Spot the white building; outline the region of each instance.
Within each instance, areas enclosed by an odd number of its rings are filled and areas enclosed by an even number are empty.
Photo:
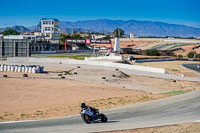
[[[94,39],[100,39],[106,37],[106,35],[100,35],[95,34],[91,35],[91,38]]]
[[[42,18],[41,21],[41,32],[42,36],[45,36],[45,39],[50,41],[52,43],[59,43],[60,39],[60,32],[59,25],[59,21],[60,20],[56,19]]]

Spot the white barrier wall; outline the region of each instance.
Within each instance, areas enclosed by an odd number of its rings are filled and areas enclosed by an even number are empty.
[[[122,56],[101,56],[97,57],[88,57],[90,58],[86,57],[85,59],[86,61],[90,61],[101,60],[120,60],[121,61],[122,60]]]
[[[57,59],[39,58],[41,59],[35,58],[31,58],[33,57],[28,58],[28,61],[27,58],[19,57],[17,60],[21,62],[28,62],[26,61],[30,62],[51,63],[57,63],[59,64],[61,62],[67,64],[80,64],[101,66],[117,68],[121,68],[125,69],[134,70],[150,72],[156,73],[160,73],[164,74],[165,73],[165,69],[149,67],[135,65],[123,64],[110,62],[102,61],[93,61],[81,60],[65,59]],[[7,58],[7,61],[12,62],[14,62],[14,58]]]

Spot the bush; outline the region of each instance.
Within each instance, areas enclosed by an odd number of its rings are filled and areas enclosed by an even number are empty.
[[[187,55],[188,58],[195,58],[195,55],[197,55],[196,52],[192,51],[190,51]]]
[[[198,54],[197,55],[197,59],[200,59],[200,53]]]
[[[160,51],[156,50],[148,49],[150,50],[146,50],[146,55],[151,56],[159,56],[159,52]]]
[[[183,58],[183,55],[179,54],[178,57],[179,58]]]

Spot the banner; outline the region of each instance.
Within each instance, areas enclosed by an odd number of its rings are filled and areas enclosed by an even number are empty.
[[[66,43],[77,44],[85,44],[86,42],[86,40],[84,39],[68,39],[67,38]]]
[[[111,40],[107,40],[95,39],[97,40],[93,39],[89,42],[92,44],[111,44]]]
[[[111,44],[111,40],[107,40],[95,39],[89,40],[91,39],[85,39],[87,40],[83,39],[66,39],[66,43],[75,44]]]

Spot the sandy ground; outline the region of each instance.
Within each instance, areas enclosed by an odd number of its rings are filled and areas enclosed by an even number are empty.
[[[91,66],[81,66],[79,67],[61,64],[60,65],[54,64],[46,64],[45,69],[46,73],[40,74],[29,74],[28,78],[23,78],[23,73],[11,72],[0,72],[0,102],[0,121],[26,120],[33,119],[42,119],[66,116],[79,113],[80,109],[80,103],[85,102],[90,105],[100,109],[103,109],[142,102],[170,96],[162,93],[179,90],[186,91],[190,91],[200,89],[199,87],[200,83],[196,82],[181,81],[173,82],[173,80],[158,79],[131,75],[127,75],[120,71],[103,67]],[[61,77],[57,75],[62,73],[62,71],[68,71],[73,70],[67,75],[62,75],[66,78],[61,80]],[[4,74],[8,75],[8,78],[3,78]],[[102,79],[103,75],[107,79]],[[79,74],[74,74],[75,71]]]
[[[100,84],[86,83],[78,81],[73,81],[62,79],[48,79],[32,78],[28,78],[0,78],[1,91],[0,96],[0,121],[20,120],[48,118],[58,117],[76,114],[80,111],[80,103],[85,102],[89,104],[98,108],[103,109],[117,106],[146,101],[163,97],[166,95],[158,94],[152,94],[125,89],[118,87]]]
[[[192,48],[196,46],[199,46],[199,44],[196,44],[192,45],[188,45],[179,47],[182,49],[174,52],[176,55],[180,55],[179,54],[184,56],[187,57],[187,55],[190,51],[194,51],[198,54],[200,54],[200,47],[196,49],[193,50]]]
[[[153,47],[165,44],[171,44],[175,43],[179,44],[182,42],[177,42],[171,41],[167,42],[162,40],[163,39],[152,40],[152,41],[133,39],[134,40],[130,39],[121,39],[120,42],[121,48],[129,48],[140,49],[144,50],[151,49]],[[172,52],[176,55],[180,55],[179,54],[184,56],[185,58],[187,55],[190,51],[195,51],[198,55],[200,52],[200,48],[194,49],[195,50],[191,49],[196,46],[199,46],[199,44],[188,44],[188,45],[177,47],[175,48],[181,48],[183,49]],[[101,48],[103,47],[104,48],[110,49],[111,45],[105,44],[94,44],[90,45],[93,46]],[[112,41],[112,47],[114,47],[114,41]]]
[[[200,133],[200,123],[196,122],[197,123],[187,123],[179,124],[168,126],[157,127],[147,128],[140,129],[126,130],[120,131],[104,132],[105,133]]]
[[[161,68],[164,68],[166,71],[167,72],[170,74],[182,75],[182,74],[189,77],[200,77],[200,74],[195,72],[192,72],[192,70],[186,68],[181,65],[182,64],[193,63],[197,63],[199,62],[189,61],[167,61],[163,62],[152,62],[138,63],[134,63],[132,64],[146,66]]]
[[[158,45],[158,44],[157,42],[149,41],[143,41],[131,40],[127,40],[125,41],[121,40],[120,43],[121,48],[138,48],[145,49],[151,45],[150,47],[152,47],[156,45]],[[111,46],[110,44],[91,44],[91,46],[98,47],[110,48]],[[116,42],[112,41],[112,48],[113,46],[114,48],[114,43]]]

